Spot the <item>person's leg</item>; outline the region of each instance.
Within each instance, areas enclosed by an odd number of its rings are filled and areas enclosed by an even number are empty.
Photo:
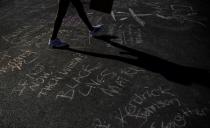
[[[75,7],[78,12],[78,13],[80,17],[91,32],[92,30],[93,32],[94,28],[91,24],[86,14],[83,6],[80,0],[71,0],[72,3]]]
[[[69,5],[69,1],[71,0],[59,0],[59,6],[56,18],[54,25],[54,27],[52,35],[51,40],[55,40],[57,37],[58,32],[60,28],[64,17],[67,11]]]

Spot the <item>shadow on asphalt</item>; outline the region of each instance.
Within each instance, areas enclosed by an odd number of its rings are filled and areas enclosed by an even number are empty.
[[[113,46],[122,50],[124,50],[124,52],[120,52],[120,54],[129,55],[133,57],[127,57],[115,55],[105,54],[98,53],[85,51],[69,48],[63,48],[60,50],[68,50],[72,52],[75,52],[97,57],[108,59],[116,60],[129,64],[140,67],[153,72],[158,73],[165,77],[168,80],[178,83],[186,85],[190,85],[193,83],[195,83],[203,85],[207,87],[209,87],[210,83],[210,71],[208,70],[190,67],[188,67],[176,64],[152,55],[127,47],[115,42],[111,41],[113,39],[119,38],[118,37],[111,35],[103,35],[94,37],[96,39],[101,40]]]

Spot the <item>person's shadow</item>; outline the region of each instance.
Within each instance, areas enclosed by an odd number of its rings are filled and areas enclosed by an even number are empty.
[[[143,68],[150,71],[161,74],[162,75],[167,79],[174,82],[179,83],[186,85],[191,85],[189,84],[196,83],[201,84],[206,86],[210,85],[210,74],[209,70],[202,69],[184,66],[176,64],[152,55],[130,48],[127,47],[115,42],[111,41],[111,39],[113,39],[117,38],[116,36],[108,35],[103,35],[94,37],[95,38],[103,41],[111,45],[120,49],[124,50],[126,52],[121,52],[119,53],[124,54],[132,56],[133,57],[127,57],[115,55],[97,53],[79,50],[71,48],[63,48],[63,49],[88,55],[96,57],[111,59],[120,61]]]

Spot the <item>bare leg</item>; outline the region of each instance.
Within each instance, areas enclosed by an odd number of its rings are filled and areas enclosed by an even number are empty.
[[[57,35],[62,23],[64,17],[67,11],[69,5],[69,1],[71,0],[59,0],[59,7],[56,18],[54,25],[54,27],[52,35],[51,40],[53,40],[57,38]]]

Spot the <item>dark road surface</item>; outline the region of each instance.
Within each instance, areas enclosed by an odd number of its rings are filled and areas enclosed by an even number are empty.
[[[47,44],[51,34],[56,13],[57,7],[57,0],[0,0],[0,128],[210,128],[210,53],[208,17],[208,9],[207,0],[202,1],[196,0],[115,0],[112,13],[110,15],[92,10],[88,8],[89,0],[83,0],[89,18],[93,25],[100,24],[104,24],[104,30],[97,36],[93,38],[89,36],[88,30],[79,17],[74,8],[70,5],[69,9],[59,33],[59,37],[71,46],[65,49],[50,49]]]

